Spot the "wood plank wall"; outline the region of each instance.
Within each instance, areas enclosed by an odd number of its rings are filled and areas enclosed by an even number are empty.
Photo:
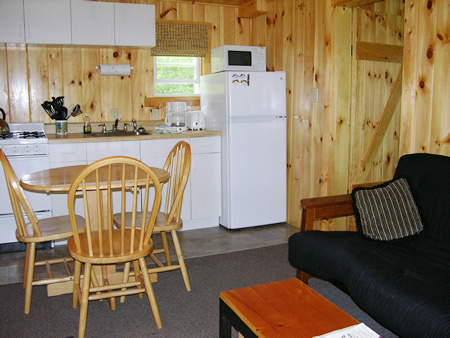
[[[396,113],[386,135],[382,148],[376,157],[370,179],[389,179],[400,154],[418,151],[434,152],[449,155],[449,73],[448,66],[449,44],[449,0],[405,0],[385,0],[356,9],[330,6],[330,0],[266,0],[264,4],[267,14],[250,19],[238,18],[238,7],[203,4],[198,1],[121,0],[125,2],[156,4],[156,15],[163,19],[208,22],[212,24],[212,47],[227,44],[267,46],[267,70],[285,70],[287,75],[288,143],[288,223],[298,226],[300,218],[299,201],[303,198],[343,193],[348,190],[354,168],[360,160],[370,135],[362,136],[363,122],[368,125],[376,124],[390,85],[364,93],[367,115],[357,115],[354,101],[360,98],[361,84],[367,85],[368,75],[355,82],[354,63],[350,51],[355,35],[355,19],[363,26],[359,33],[377,42],[382,31],[397,34],[401,31],[399,21],[387,17],[405,16],[404,39],[405,48],[403,90],[401,114]],[[150,109],[143,106],[144,97],[153,95],[153,62],[148,49],[96,48],[2,44],[0,48],[0,106],[8,112],[7,121],[12,122],[51,121],[39,105],[52,96],[64,95],[67,104],[79,102],[94,122],[111,121],[110,110],[116,107],[123,120],[150,120]],[[130,63],[135,68],[130,77],[100,77],[94,67],[102,63]],[[369,79],[374,82],[384,83],[384,71],[395,77],[395,66],[364,64],[373,68],[378,77]],[[312,102],[312,88],[318,88],[318,102]],[[402,40],[392,34],[390,43],[398,44]],[[71,122],[81,121],[81,115]],[[359,19],[356,11],[364,13]],[[385,162],[389,153],[390,163]],[[210,69],[207,63],[205,73]]]
[[[358,167],[369,145],[390,94],[390,92],[401,69],[401,64],[397,63],[361,60],[357,60],[354,55],[352,66],[352,91],[353,91],[351,108],[352,114],[351,118],[352,124],[350,156],[350,178],[349,185],[361,183],[386,180],[391,178],[395,170],[395,166],[399,158],[398,149],[400,130],[400,105],[395,109],[393,117],[384,135],[382,145],[370,160],[367,167],[367,172],[363,176],[364,180],[356,176]],[[353,12],[353,42],[364,42],[403,46],[403,15],[398,15],[399,8],[394,8],[391,13],[380,12],[372,9],[363,9],[355,8]]]
[[[450,45],[450,26],[449,22],[450,6],[450,0],[417,0],[406,2],[405,7],[404,75],[402,98],[402,107],[400,153],[427,152],[450,156],[450,69],[449,65]]]
[[[111,121],[111,109],[117,108],[122,120],[132,120],[145,121],[151,119],[151,109],[144,106],[144,98],[153,96],[153,59],[148,48],[110,48],[40,45],[35,46],[19,44],[0,44],[0,107],[5,108],[8,122],[39,122],[52,123],[50,119],[40,105],[53,96],[64,96],[66,105],[79,103],[83,111],[88,113],[94,123]],[[106,0],[110,2],[120,2],[150,4],[155,4],[157,19],[205,22],[212,22],[212,48],[224,44],[248,45],[252,43],[251,19],[238,19],[238,7],[196,4],[191,2],[147,0]],[[94,66],[101,64],[119,64],[128,63],[134,67],[130,76],[100,76]],[[73,118],[69,122],[81,122],[84,116]],[[210,72],[210,66],[207,59],[204,69],[206,73]]]

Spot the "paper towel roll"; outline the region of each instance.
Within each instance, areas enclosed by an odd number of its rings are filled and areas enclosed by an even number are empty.
[[[130,75],[131,69],[134,69],[128,64],[101,64],[95,68],[99,69],[99,74],[101,75],[108,76],[115,75],[126,76]]]

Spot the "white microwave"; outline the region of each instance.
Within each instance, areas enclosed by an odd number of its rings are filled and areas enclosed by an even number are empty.
[[[266,51],[265,47],[249,46],[225,45],[211,49],[211,72],[214,73],[225,71],[266,71]]]

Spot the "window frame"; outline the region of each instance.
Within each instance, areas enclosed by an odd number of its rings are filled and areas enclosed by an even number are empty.
[[[164,57],[162,56],[154,56],[153,59],[154,72],[153,93],[154,97],[185,97],[200,96],[200,77],[202,73],[202,57],[197,57],[193,56],[195,63],[195,80],[180,80],[166,79],[162,80],[157,78],[157,68],[158,64],[157,59],[159,57]],[[155,93],[156,84],[193,84],[194,86],[194,93],[178,94],[171,93],[165,94]],[[183,56],[175,56],[178,57],[185,57]],[[196,88],[198,93],[195,93]],[[184,64],[178,64],[182,66]]]

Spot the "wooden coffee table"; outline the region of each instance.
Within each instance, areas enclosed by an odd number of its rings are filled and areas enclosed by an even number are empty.
[[[298,279],[294,278],[286,280],[239,289],[222,292],[220,296],[220,337],[231,337],[231,329],[232,325],[240,334],[246,337],[311,337],[358,324],[358,321],[321,296]]]

